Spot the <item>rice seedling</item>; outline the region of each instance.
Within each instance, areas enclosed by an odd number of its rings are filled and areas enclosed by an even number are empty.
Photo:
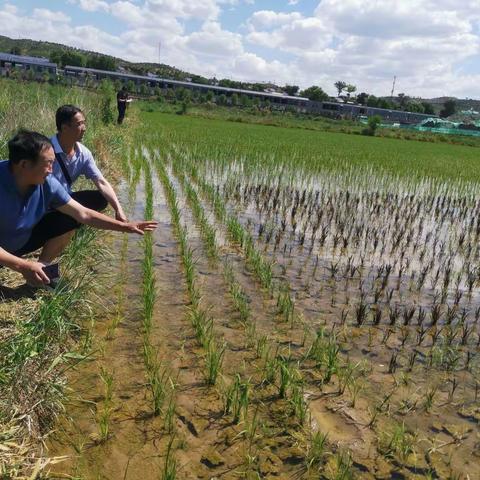
[[[350,451],[343,449],[341,449],[333,455],[333,465],[330,466],[331,474],[331,478],[338,480],[348,480],[353,479],[352,464],[353,463]]]
[[[369,310],[369,306],[365,303],[364,302],[362,298],[361,297],[360,301],[355,310],[355,315],[357,326],[362,326],[365,321]]]
[[[268,351],[268,337],[267,335],[263,335],[258,338],[257,339],[255,347],[256,354],[257,358],[265,359],[264,358]]]
[[[242,418],[246,419],[247,417],[250,400],[250,392],[251,386],[249,380],[243,380],[239,373],[236,373],[232,382],[224,391],[224,412],[226,415],[233,414],[233,421],[236,425],[240,420]]]
[[[277,299],[277,309],[278,315],[282,316],[286,323],[293,323],[294,315],[294,311],[295,305],[288,290],[284,290],[279,293]]]
[[[434,404],[434,399],[438,390],[438,385],[427,390],[425,397],[424,407],[426,412],[429,413],[431,410]]]
[[[227,386],[219,386],[226,414],[246,424],[237,440],[246,471],[253,476],[259,472],[259,454],[255,449],[256,439],[270,427],[269,440],[277,427],[285,429],[269,412],[272,392],[284,399],[278,404],[299,421],[309,436],[308,409],[304,393],[345,407],[345,399],[334,399],[335,393],[346,394],[372,434],[392,414],[407,415],[426,432],[425,412],[439,409],[439,418],[450,418],[457,404],[473,401],[478,364],[476,348],[480,315],[476,265],[480,256],[479,242],[478,187],[470,178],[479,178],[473,167],[461,182],[448,177],[434,165],[448,164],[438,150],[438,162],[429,162],[431,170],[409,160],[418,154],[399,156],[390,147],[375,155],[361,149],[346,151],[350,139],[343,139],[325,155],[309,133],[282,131],[288,142],[270,132],[271,139],[251,128],[245,136],[245,125],[211,123],[210,129],[196,130],[194,116],[187,119],[168,119],[138,142],[162,152],[146,158],[139,148],[125,169],[130,180],[141,188],[141,171],[155,170],[169,208],[174,238],[178,245],[191,326],[202,352],[198,354],[189,337],[182,344],[206,363],[199,364],[206,382],[218,385],[223,377]],[[156,284],[163,266],[152,262],[156,244],[145,237],[142,267],[142,325],[147,386],[158,385],[158,411],[165,415],[164,428],[173,434],[175,409],[163,363],[157,361],[155,338]],[[223,276],[234,318],[245,328],[241,339],[230,329],[224,346],[208,307],[214,293],[205,288],[197,265],[205,265],[204,255]],[[319,435],[305,451],[305,462],[312,477],[353,478],[357,460],[343,449],[330,456],[326,451],[326,436]],[[394,472],[412,455],[399,434],[388,433],[388,438],[377,446]],[[219,262],[228,250],[236,250],[255,284],[241,283],[235,276],[240,263]],[[446,374],[452,380],[442,386],[441,398],[452,397],[443,405],[429,386],[439,384]],[[242,373],[226,379],[221,373],[240,358]],[[427,179],[412,174],[413,169],[438,172]],[[292,465],[278,463],[279,476],[291,474]],[[274,312],[287,323],[267,324]],[[202,243],[188,231],[194,221]],[[366,355],[373,360],[370,368],[360,362]],[[381,391],[391,381],[396,393]],[[146,214],[153,214],[153,203],[148,199]],[[155,186],[144,180],[145,195]],[[229,243],[220,249],[216,242],[223,237]],[[37,346],[33,340],[25,343],[25,351]],[[372,457],[376,457],[375,444],[370,444]],[[215,226],[206,212],[214,212]],[[288,345],[286,353],[275,345]],[[224,321],[219,328],[232,329]],[[258,407],[252,419],[251,405]],[[331,409],[329,417],[341,414]],[[216,416],[210,428],[217,429]]]
[[[228,285],[229,291],[231,297],[235,308],[239,312],[240,321],[245,324],[248,322],[250,315],[250,311],[249,300],[245,292],[239,283],[236,281],[234,273],[232,267],[228,264],[224,264],[224,276],[226,280]]]
[[[219,374],[221,371],[224,356],[226,347],[225,344],[219,347],[214,340],[209,340],[208,345],[206,349],[205,360],[205,371],[204,373],[205,379],[208,385],[215,385]]]
[[[277,364],[277,353],[272,353],[270,349],[265,351],[263,369],[262,373],[263,377],[262,383],[270,384],[274,384],[277,376],[278,365]]]
[[[175,402],[175,388],[173,387],[170,393],[170,397],[168,405],[165,414],[164,426],[167,433],[173,434],[175,426],[174,422],[175,420],[176,405]]]
[[[318,430],[311,432],[307,446],[307,452],[305,458],[307,470],[309,472],[313,469],[318,470],[323,464],[325,460],[326,450],[326,443],[329,435]]]
[[[290,402],[292,406],[292,412],[300,424],[303,425],[307,417],[307,405],[305,400],[304,387],[298,380],[292,384]]]
[[[289,363],[288,359],[281,357],[277,357],[277,365],[279,373],[279,396],[283,399],[287,397],[287,392],[293,380],[293,372]]]
[[[113,374],[102,367],[100,373],[100,377],[102,382],[104,386],[104,398],[102,407],[98,416],[99,436],[100,442],[104,442],[109,439],[110,427],[110,420],[113,407]]]
[[[162,480],[175,480],[177,477],[177,463],[173,446],[175,440],[175,436],[173,433],[170,437],[164,462],[164,465],[162,473]]]
[[[380,438],[380,447],[383,454],[387,457],[397,458],[403,462],[407,460],[409,456],[415,453],[416,444],[417,442],[416,435],[408,430],[403,422],[400,424],[395,424],[389,432],[385,432]]]
[[[398,358],[398,353],[397,351],[393,351],[391,356],[390,358],[388,370],[388,373],[392,374],[396,372],[396,370],[398,367],[397,356]]]

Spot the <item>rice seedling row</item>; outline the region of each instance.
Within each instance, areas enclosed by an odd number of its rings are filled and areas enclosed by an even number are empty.
[[[300,425],[304,425],[308,412],[305,400],[301,377],[298,370],[290,364],[294,363],[290,354],[288,360],[285,356],[279,355],[275,355],[272,359],[268,358],[267,352],[266,364],[270,363],[270,377],[267,383],[274,383],[278,369],[279,375],[279,386],[280,398],[287,398],[287,390],[291,390],[291,394],[287,404],[287,411],[289,415],[292,414],[298,419]],[[235,403],[248,396],[248,384],[242,385],[240,374],[235,374],[234,381],[225,391],[225,412],[230,413],[233,409],[234,421],[239,422],[241,409],[237,404],[237,407],[232,407]],[[263,359],[264,353],[272,350],[272,344],[267,337],[257,339],[254,332],[250,339],[252,344],[256,347],[257,355]],[[265,381],[262,376],[258,383],[252,391],[257,392],[259,387],[261,388]],[[229,265],[226,274],[230,277],[233,273]],[[251,460],[250,468],[254,466],[254,458],[250,456]],[[307,462],[310,469],[314,463]],[[304,441],[309,441],[305,439],[305,434],[303,434]],[[183,178],[182,184],[186,183]],[[198,210],[198,205],[194,210]]]

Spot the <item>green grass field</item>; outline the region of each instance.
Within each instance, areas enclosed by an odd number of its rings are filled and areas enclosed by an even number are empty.
[[[480,180],[479,153],[478,148],[446,144],[399,140],[395,139],[277,127],[194,118],[188,116],[165,114],[154,112],[142,112],[142,118],[152,134],[156,129],[160,129],[181,143],[193,144],[207,156],[213,154],[217,150],[229,150],[232,156],[245,157],[246,161],[253,160],[252,155],[266,162],[273,158],[279,163],[285,161],[293,166],[302,167],[315,171],[324,168],[336,168],[347,165],[372,168],[410,178],[421,179],[428,177],[439,180],[448,181],[476,182]]]

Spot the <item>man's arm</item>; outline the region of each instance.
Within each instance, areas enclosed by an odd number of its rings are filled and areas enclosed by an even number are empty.
[[[50,280],[43,270],[43,264],[39,262],[25,260],[12,254],[0,247],[0,264],[22,274],[29,285],[41,285],[50,283]]]
[[[127,223],[116,220],[108,216],[85,207],[79,203],[72,199],[63,206],[56,208],[61,212],[72,217],[80,223],[88,225],[100,229],[116,231],[128,233],[136,233],[142,235],[146,231],[153,231],[157,226],[158,222],[152,221],[129,222]]]
[[[98,179],[94,180],[95,185],[115,211],[115,218],[122,222],[127,222],[127,218],[123,210],[115,192],[112,186],[107,180],[103,178]]]

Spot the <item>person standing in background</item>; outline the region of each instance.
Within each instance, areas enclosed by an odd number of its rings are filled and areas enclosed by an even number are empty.
[[[122,125],[125,115],[127,106],[130,101],[129,95],[126,86],[123,86],[121,90],[117,93],[117,98],[118,118],[117,123]]]

